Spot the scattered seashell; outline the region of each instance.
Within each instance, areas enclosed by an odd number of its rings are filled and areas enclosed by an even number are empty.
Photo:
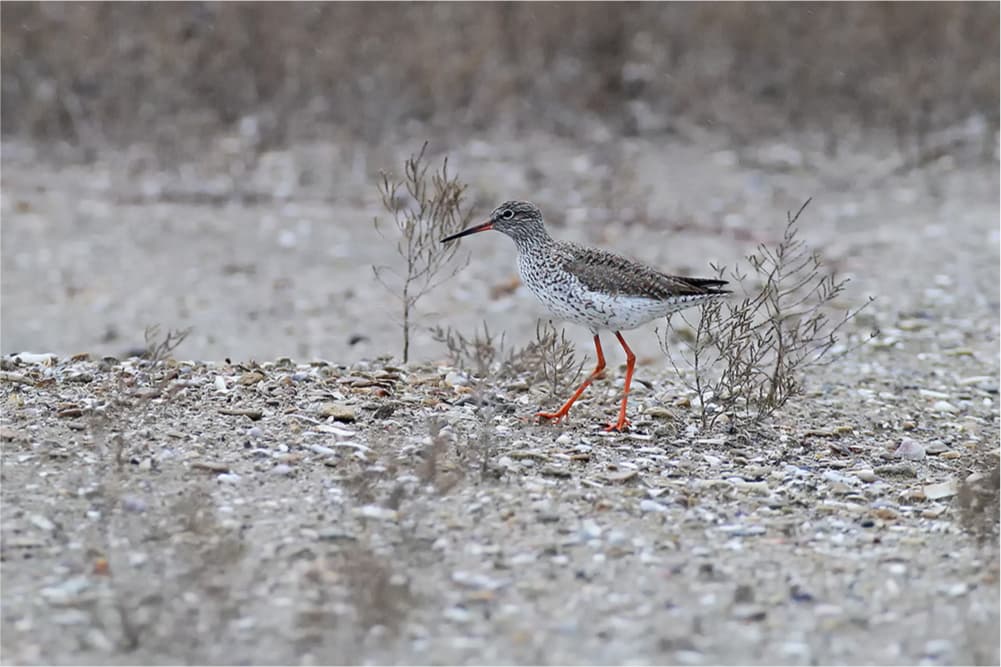
[[[926,498],[932,500],[936,500],[952,496],[956,494],[958,490],[958,486],[955,480],[951,479],[944,482],[924,486],[923,491]]]

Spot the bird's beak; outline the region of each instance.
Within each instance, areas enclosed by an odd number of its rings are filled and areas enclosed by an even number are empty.
[[[493,221],[487,221],[487,222],[468,228],[460,232],[442,239],[441,243],[446,243],[453,240],[476,233],[486,231],[493,229]]]

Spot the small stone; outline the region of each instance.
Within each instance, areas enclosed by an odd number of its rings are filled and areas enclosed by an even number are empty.
[[[958,459],[962,457],[961,453],[953,450],[949,450],[941,453],[939,458],[949,460],[953,460]]]
[[[930,508],[926,509],[921,512],[921,516],[924,518],[933,519],[937,519],[944,513],[947,508],[945,505],[937,505]]]
[[[238,384],[245,386],[252,386],[266,379],[265,375],[259,371],[251,371],[242,375],[238,381]]]
[[[144,512],[147,508],[146,502],[140,498],[135,496],[128,495],[121,498],[121,503],[122,509],[129,512],[140,513]]]
[[[469,385],[470,381],[468,376],[462,373],[455,371],[450,371],[445,376],[444,380],[447,385],[453,387],[464,387]]]
[[[396,521],[398,518],[398,512],[391,509],[375,505],[366,505],[353,510],[354,515],[361,517],[389,521]]]
[[[41,515],[31,515],[29,519],[34,526],[46,532],[52,532],[55,528],[55,524],[47,518]]]
[[[952,641],[945,639],[934,639],[926,642],[925,647],[925,654],[929,656],[941,656],[952,652],[953,648]]]
[[[229,472],[229,465],[221,462],[207,461],[194,461],[191,465],[192,468],[217,473],[224,473]]]
[[[899,512],[889,507],[878,507],[871,511],[873,516],[880,519],[890,521],[897,520],[900,516]]]
[[[751,622],[759,622],[764,620],[767,616],[767,612],[765,608],[759,605],[743,604],[739,604],[734,606],[732,613],[733,618],[740,621]]]
[[[925,450],[928,455],[937,455],[942,453],[947,450],[947,446],[941,440],[937,440],[928,444]]]
[[[655,501],[649,499],[645,499],[640,502],[639,507],[642,512],[667,512],[668,507]]]
[[[959,412],[958,408],[947,401],[943,400],[935,402],[932,407],[933,411],[954,414]]]
[[[286,464],[279,464],[270,470],[271,474],[278,476],[287,476],[291,474],[294,469],[290,466]]]
[[[255,438],[255,439],[259,438],[263,436],[263,431],[259,427],[255,426],[248,429],[247,433],[248,437]]]
[[[456,623],[463,624],[468,623],[472,618],[472,614],[466,608],[456,606],[455,607],[451,607],[444,612],[444,617],[448,620]]]
[[[867,468],[865,469],[861,469],[854,472],[855,477],[864,482],[870,483],[876,481],[876,476],[873,470]]]
[[[610,473],[603,475],[604,480],[611,483],[624,483],[632,480],[638,476],[638,471],[634,469],[630,470],[627,470]]]
[[[917,472],[913,466],[906,464],[899,463],[897,464],[890,464],[879,466],[875,469],[875,473],[886,476],[887,475],[897,475],[911,477],[917,477]]]
[[[358,539],[355,536],[340,529],[334,528],[325,528],[317,531],[317,539],[325,541],[355,541]]]
[[[254,421],[260,420],[264,414],[260,409],[252,408],[221,408],[217,411],[221,414],[229,416],[244,416]]]
[[[586,540],[596,539],[600,538],[602,531],[601,527],[597,523],[590,519],[587,519],[582,522],[580,529],[581,537]]]
[[[320,414],[325,417],[332,417],[335,421],[348,422],[355,422],[357,417],[354,407],[339,403],[331,403],[323,406],[320,410]]]
[[[240,475],[232,473],[225,473],[217,476],[216,479],[223,483],[230,484],[234,484],[238,483],[241,479]]]
[[[910,438],[904,437],[901,442],[894,452],[894,455],[899,458],[911,460],[921,460],[925,458],[926,452],[924,447],[916,441]]]
[[[656,419],[671,419],[673,415],[671,411],[663,407],[657,406],[653,406],[646,409],[646,415]]]

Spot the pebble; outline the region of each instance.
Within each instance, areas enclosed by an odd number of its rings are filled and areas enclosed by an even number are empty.
[[[921,516],[924,518],[933,519],[937,519],[944,513],[947,508],[945,505],[936,505],[936,506],[926,509],[921,512]]]
[[[225,473],[217,475],[216,479],[223,483],[232,484],[236,484],[241,480],[241,476],[237,474],[233,473]]]
[[[259,371],[252,371],[244,374],[239,378],[238,383],[242,386],[252,386],[266,379],[265,375]]]
[[[353,514],[360,517],[383,520],[390,521],[396,521],[398,518],[398,512],[391,509],[375,505],[367,505],[353,509]]]
[[[831,470],[827,470],[822,474],[822,478],[826,481],[832,482],[845,485],[852,488],[856,483],[856,478]]]
[[[590,519],[587,519],[582,522],[580,529],[580,534],[583,539],[587,540],[600,538],[602,533],[601,527],[594,521]]]
[[[898,519],[900,516],[900,512],[888,507],[879,507],[872,510],[872,515],[879,519],[891,521]]]
[[[319,411],[322,416],[326,417],[330,417],[337,421],[346,422],[354,422],[357,417],[354,407],[339,403],[330,403],[323,406]]]
[[[934,639],[926,642],[924,651],[926,655],[933,656],[941,656],[952,652],[953,648],[952,641],[945,639]]]
[[[940,440],[936,440],[928,444],[925,450],[928,455],[936,455],[940,454],[944,452],[948,449],[946,445]]]
[[[888,464],[880,466],[875,469],[875,473],[882,475],[896,475],[912,477],[916,477],[917,473],[913,466],[906,464],[901,464]]]
[[[648,499],[645,499],[640,502],[639,507],[642,512],[667,512],[668,507],[656,501]]]
[[[84,591],[90,586],[87,577],[79,576],[67,580],[57,585],[41,589],[40,595],[49,602],[56,605],[66,605],[71,603]]]
[[[271,469],[269,473],[279,476],[288,476],[293,472],[294,468],[286,464],[278,464]]]
[[[872,469],[867,468],[858,470],[853,473],[858,479],[864,482],[870,483],[876,481],[876,475]]]
[[[471,612],[465,608],[456,606],[457,607],[451,607],[445,611],[443,615],[447,620],[462,624],[468,623],[472,618]]]
[[[121,500],[121,504],[123,509],[130,512],[139,513],[145,512],[147,508],[147,503],[142,499],[138,497],[130,495],[126,495]]]
[[[905,437],[901,441],[899,445],[894,452],[894,455],[899,458],[911,460],[921,460],[925,458],[926,452],[925,448],[918,442],[910,438]]]
[[[55,529],[55,524],[47,518],[41,515],[31,515],[29,521],[36,527],[43,531],[50,532]]]
[[[449,371],[444,378],[446,384],[452,387],[461,387],[468,386],[470,383],[469,377],[462,373],[455,371]]]
[[[248,437],[255,438],[255,439],[259,438],[263,436],[263,431],[259,427],[255,426],[248,429],[247,433]]]
[[[654,406],[647,408],[645,412],[647,416],[657,419],[671,419],[673,416],[671,411],[665,408],[658,406]]]
[[[933,410],[937,412],[943,412],[953,414],[960,412],[958,408],[947,401],[941,400],[935,402],[932,407]]]

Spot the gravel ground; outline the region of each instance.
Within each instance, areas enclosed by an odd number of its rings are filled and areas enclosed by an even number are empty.
[[[812,196],[801,231],[831,265],[854,279],[843,306],[878,299],[845,334],[857,340],[877,325],[881,334],[856,352],[810,376],[806,394],[761,428],[735,433],[699,432],[688,390],[662,357],[651,325],[628,337],[641,360],[630,404],[633,432],[608,435],[598,427],[613,414],[623,379],[618,356],[561,427],[534,425],[529,416],[559,399],[517,377],[478,381],[444,364],[445,352],[425,331],[432,322],[468,333],[483,320],[515,346],[532,339],[540,310],[513,277],[514,249],[496,234],[469,239],[474,263],[423,301],[413,363],[401,365],[394,298],[369,280],[371,264],[393,265],[392,245],[374,234],[375,194],[370,171],[399,164],[402,152],[314,146],[264,156],[234,195],[223,142],[207,148],[204,165],[154,173],[135,152],[84,167],[39,165],[30,147],[5,142],[2,217],[3,662],[16,663],[388,663],[998,664],[999,564],[997,543],[999,320],[998,168],[957,149],[914,169],[877,141],[830,159],[795,145],[730,148],[708,135],[681,139],[573,145],[552,137],[472,142],[449,151],[481,214],[506,197],[535,199],[561,238],[613,247],[672,271],[701,273],[709,261],[730,262],[781,233],[786,211]],[[173,355],[179,360],[156,366],[129,356],[150,323],[195,329]],[[590,335],[568,329],[583,355]],[[987,509],[971,509],[971,498],[987,498]]]

